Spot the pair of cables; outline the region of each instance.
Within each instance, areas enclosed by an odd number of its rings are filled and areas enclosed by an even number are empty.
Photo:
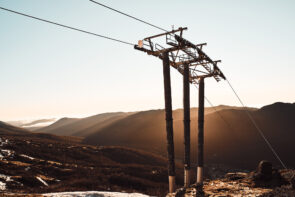
[[[136,44],[107,36],[95,33],[78,28],[66,25],[37,17],[16,11],[2,7],[0,7],[3,10],[12,13],[30,18],[61,27],[80,32],[95,36],[124,44],[133,46]],[[247,109],[245,104],[244,103],[241,98],[231,84],[227,78],[226,80],[230,88],[233,92],[244,109],[245,112],[252,123],[267,145],[268,147],[276,158],[285,169],[287,168],[286,166],[277,153],[269,141],[264,134],[264,133],[261,129],[257,124],[255,120],[251,114]],[[155,28],[156,28],[162,31],[167,32],[165,29],[143,20],[108,6],[93,0],[88,0],[98,5],[128,17]],[[206,100],[209,104],[217,113],[220,117],[231,130],[233,130],[232,126],[229,123],[219,112],[215,107],[211,101],[206,97],[205,98]]]

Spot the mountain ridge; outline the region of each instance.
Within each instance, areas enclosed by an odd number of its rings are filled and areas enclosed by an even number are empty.
[[[292,139],[295,139],[294,124],[295,110],[294,103],[286,103],[278,102],[258,108],[247,108],[231,106],[218,106],[215,108],[206,108],[205,113],[205,146],[206,162],[217,163],[225,163],[231,166],[239,168],[254,165],[263,158],[270,160],[276,165],[279,165],[275,158],[249,118],[247,113],[251,114],[253,118],[264,133],[265,136],[282,158],[282,160],[287,160],[290,166],[295,166],[295,160],[290,154],[290,149],[295,148]],[[165,113],[163,109],[157,109],[130,113],[120,112],[100,114],[82,119],[76,119],[64,118],[49,126],[47,129],[51,127],[56,126],[51,134],[74,136],[81,137],[82,142],[86,144],[97,145],[124,146],[144,150],[166,156],[166,142]],[[176,160],[183,160],[183,113],[182,109],[173,110],[173,118]],[[198,118],[197,108],[191,108],[191,140],[192,162],[196,162]],[[45,134],[49,131],[44,127],[37,131]]]

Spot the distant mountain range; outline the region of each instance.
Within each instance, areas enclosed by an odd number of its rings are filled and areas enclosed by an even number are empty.
[[[47,133],[58,135],[67,136],[77,136],[86,137],[92,134],[96,133],[102,129],[113,124],[120,120],[122,120],[132,115],[138,116],[139,115],[148,113],[153,111],[157,111],[161,113],[164,111],[162,110],[149,110],[151,111],[131,112],[121,112],[105,113],[92,116],[84,118],[62,118],[58,120],[49,126],[40,128],[35,130],[36,132]],[[206,108],[205,113],[208,114],[221,110],[228,109],[240,109],[239,107],[227,106],[221,105],[214,108]],[[182,119],[182,109],[178,109],[174,111],[174,119]],[[191,116],[196,118],[198,113],[196,108],[191,108]],[[255,108],[247,108],[250,110],[255,110]]]
[[[242,169],[255,167],[256,163],[263,159],[269,160],[278,165],[279,164],[268,147],[266,143],[262,138],[243,109],[239,108],[221,107],[215,111],[207,112],[205,118],[205,159],[207,163],[219,163]],[[85,137],[84,142],[88,144],[115,145],[127,146],[151,151],[165,155],[166,153],[166,140],[164,110],[149,111],[141,112],[129,116],[97,131]],[[295,123],[295,104],[281,103],[276,103],[257,109],[247,109],[262,130],[265,136],[284,161],[285,161],[287,166],[295,167],[295,159],[293,156],[293,150],[295,150],[295,133],[294,129]],[[174,135],[176,156],[179,160],[183,160],[183,123],[182,110],[176,110],[173,115],[174,121]],[[195,163],[197,151],[197,114],[196,109],[191,111],[191,132],[192,152],[193,162]]]
[[[48,133],[57,135],[74,136],[79,136],[84,137],[96,132],[96,131],[113,123],[117,121],[130,115],[131,113],[115,112],[117,113],[108,113],[100,114],[93,116],[85,118],[77,119],[79,118],[63,118],[48,126],[49,127],[44,127],[36,130],[36,132]]]
[[[295,167],[295,160],[293,152],[295,149],[295,103],[275,103],[258,109],[254,108],[243,108],[228,106],[217,106],[215,109],[211,108],[206,108],[205,113],[205,159],[207,163],[219,163],[239,168],[254,168],[258,161],[265,159],[269,160],[278,165],[279,164],[262,138],[248,117],[246,110],[250,113],[269,141],[288,167]],[[124,146],[141,149],[163,155],[166,155],[166,138],[164,110],[151,110],[131,113],[107,113],[80,119],[67,118],[63,118],[48,126],[36,130],[36,132],[53,134],[57,135],[74,136],[82,137],[84,143],[95,145],[115,145]],[[174,127],[174,134],[176,158],[180,161],[183,159],[183,111],[179,109],[173,111]],[[197,108],[191,108],[191,135],[193,164],[195,162],[197,147]]]

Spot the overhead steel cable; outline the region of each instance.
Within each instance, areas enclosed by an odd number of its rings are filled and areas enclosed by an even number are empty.
[[[73,30],[103,38],[114,41],[129,45],[134,46],[135,44],[117,39],[110,37],[87,31],[77,28],[65,25],[55,22],[40,18],[26,14],[12,10],[6,8],[0,7],[0,9],[16,14],[20,15],[37,20],[55,25]],[[247,110],[245,110],[248,115],[248,116],[260,134],[267,144],[268,146],[284,168],[286,168],[286,166],[282,161],[270,143],[266,138],[261,129],[260,129],[255,121],[251,115]],[[143,23],[161,30],[167,32],[167,30],[137,18],[105,5],[100,3],[93,0],[88,0],[106,8],[114,11],[121,14],[134,19]],[[229,81],[227,80],[228,83],[231,88],[241,104],[245,108],[246,108],[242,101],[235,90],[233,88]],[[211,102],[206,98],[207,102],[213,107],[215,111],[217,111]],[[228,122],[222,117],[220,113],[218,113],[222,119],[226,122],[226,124],[230,127]]]
[[[265,136],[251,115],[248,111],[249,110],[245,110],[248,115],[250,119],[256,128],[271,150],[275,156],[277,158],[284,168],[286,168],[286,166],[282,161],[270,143],[266,138]],[[167,30],[147,22],[135,17],[128,14],[122,12],[116,9],[110,7],[98,2],[93,0],[88,0],[90,1],[106,8],[121,14],[136,20],[161,30],[167,32]],[[219,112],[213,105],[210,100],[206,97],[206,100],[213,108],[218,113],[221,118],[226,124],[231,130],[232,128],[230,125],[223,117]],[[245,106],[240,98],[229,82],[230,81],[226,80],[242,105],[244,108],[245,109],[246,109],[246,106]]]
[[[261,129],[260,129],[255,121],[251,115],[248,110],[245,110],[248,116],[256,128],[275,156],[279,161],[284,168],[286,168],[286,166],[282,161],[270,143],[266,138]],[[128,14],[124,13],[120,11],[93,0],[88,0],[90,1],[106,8],[121,14],[134,19],[161,30],[167,32],[167,30],[142,20]],[[228,122],[227,122],[213,105],[207,97],[206,96],[206,100],[213,108],[219,115],[229,128],[233,129],[232,128]],[[233,88],[229,81],[227,80],[226,80],[229,85],[237,97],[239,101],[242,105],[244,109],[246,109],[246,107],[240,98],[237,93]]]
[[[150,26],[154,27],[163,31],[168,32],[168,31],[158,26],[154,25],[150,23],[140,19],[136,17],[135,17],[123,12],[116,9],[103,4],[93,0],[88,0],[94,3],[99,5],[108,9],[116,12],[131,18],[146,24]],[[231,130],[232,128],[229,123],[225,120],[216,108],[212,103],[206,96],[205,98],[206,100],[213,109],[218,113],[221,118],[226,124]],[[197,86],[194,87],[198,88]]]
[[[103,4],[93,0],[88,0],[94,3],[99,5],[108,9],[116,12],[131,18],[144,23],[150,26],[154,27],[163,31],[168,32],[168,31],[158,26],[154,25],[150,23],[140,19],[136,17],[135,17],[123,12],[116,9]],[[218,111],[212,103],[206,96],[205,98],[206,100],[217,113]],[[228,126],[230,127],[228,122],[222,117],[220,113],[218,113]],[[195,86],[196,88],[198,87],[196,86]]]
[[[273,154],[278,160],[285,169],[287,169],[286,165],[284,163],[281,159],[278,154],[272,146],[271,144],[265,136],[263,132],[257,124],[253,117],[248,110],[245,110],[244,110],[248,116],[252,123],[254,125],[256,129],[264,140],[272,152]],[[238,94],[237,93],[231,84],[228,79],[226,80],[231,89],[243,107],[245,109],[246,109],[246,107],[245,105]]]
[[[16,14],[30,18],[44,22],[48,23],[62,27],[73,30],[88,34],[103,38],[114,41],[119,42],[125,44],[134,46],[135,45],[129,42],[124,41],[110,37],[95,33],[90,32],[88,31],[73,27],[65,25],[55,22],[40,18],[23,13],[16,11],[1,7],[0,8],[0,9]]]
[[[154,25],[150,23],[140,19],[136,17],[135,17],[123,12],[116,9],[103,4],[93,0],[88,0],[96,4],[106,8],[110,10],[114,11],[128,17],[136,20],[146,24],[153,27],[161,30],[165,32],[169,32],[168,31],[158,26]],[[228,121],[226,121],[226,120],[216,108],[208,98],[209,97],[205,97],[205,99],[209,104],[216,112],[224,122],[229,128],[229,129],[234,130],[232,126],[230,125]],[[195,87],[198,89],[198,88],[196,85]]]
[[[88,0],[96,4],[106,8],[110,10],[114,11],[128,17],[136,20],[146,24],[150,26],[154,27],[163,31],[168,32],[168,31],[163,28],[160,27],[152,24],[146,21],[140,19],[136,17],[130,15],[118,10],[103,4],[93,0]]]

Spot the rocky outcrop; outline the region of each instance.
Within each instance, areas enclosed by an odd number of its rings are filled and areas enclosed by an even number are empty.
[[[255,187],[273,188],[278,187],[289,184],[289,183],[280,173],[277,169],[273,169],[272,164],[271,162],[265,161],[261,161],[258,166],[256,171],[250,173],[248,177],[252,183],[252,186]]]
[[[226,196],[228,197],[245,196],[268,197],[278,197],[282,196],[287,197],[295,197],[295,170],[286,169],[282,170],[278,170],[273,168],[271,163],[267,161],[261,161],[255,171],[248,173],[237,172],[233,173],[227,173],[222,179],[210,180],[204,182],[203,194],[199,193],[196,185],[191,185],[191,187],[184,189],[185,188],[179,189],[174,195],[167,195],[170,197],[197,197],[195,196],[214,197]]]

